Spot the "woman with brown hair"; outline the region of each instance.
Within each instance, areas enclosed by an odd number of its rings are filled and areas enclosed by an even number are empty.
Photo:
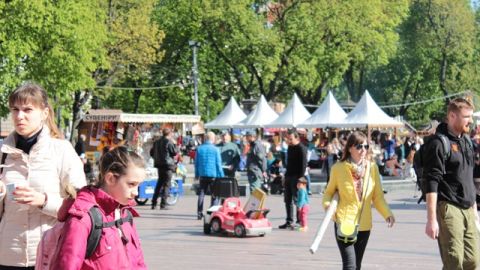
[[[389,207],[384,198],[378,170],[376,164],[368,159],[367,154],[369,147],[366,136],[360,132],[354,132],[348,137],[346,145],[344,149],[342,158],[332,168],[329,182],[324,193],[323,202],[324,207],[328,208],[335,193],[338,193],[339,200],[335,215],[335,233],[343,264],[343,269],[361,269],[361,264],[364,252],[366,248],[372,226],[372,218],[371,205],[373,204],[377,210],[385,219],[389,227],[393,226],[395,219]]]
[[[62,203],[63,191],[67,183],[79,188],[86,184],[82,162],[72,146],[68,141],[61,139],[61,135],[54,121],[54,115],[45,90],[37,84],[27,83],[14,90],[9,97],[9,106],[15,129],[5,140],[1,148],[2,162],[0,189],[0,269],[34,269],[37,246],[43,233],[54,225],[57,219],[57,212]]]

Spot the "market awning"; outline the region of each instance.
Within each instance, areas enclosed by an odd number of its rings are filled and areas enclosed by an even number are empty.
[[[91,110],[81,119],[85,122],[112,122],[135,123],[196,123],[200,122],[201,117],[196,115],[185,115],[163,114],[142,114],[124,113],[120,110]]]

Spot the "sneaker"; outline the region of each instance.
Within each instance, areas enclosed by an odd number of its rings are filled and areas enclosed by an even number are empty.
[[[301,232],[307,232],[308,230],[308,226],[303,226],[305,227],[299,227],[297,230]]]
[[[157,206],[152,204],[151,206],[151,210],[155,210],[156,207]]]
[[[171,209],[166,206],[160,206],[160,210],[169,210]]]
[[[202,214],[201,212],[197,214],[197,220],[201,220],[203,217],[203,212]]]
[[[277,227],[280,229],[286,229],[291,227],[293,225],[289,222],[284,223],[286,224],[280,225]]]

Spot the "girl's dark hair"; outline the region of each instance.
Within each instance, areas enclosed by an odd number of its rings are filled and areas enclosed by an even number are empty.
[[[142,157],[136,153],[128,150],[125,146],[120,146],[114,148],[107,152],[102,155],[99,162],[99,177],[97,182],[95,186],[102,187],[105,183],[105,175],[109,172],[121,176],[127,174],[127,170],[129,165],[131,164],[139,168],[145,168],[145,163]]]
[[[358,145],[356,144],[361,144],[365,141],[367,141],[367,137],[364,133],[357,131],[355,131],[348,137],[347,142],[343,151],[343,155],[340,161],[344,161],[348,160],[351,156],[349,149],[353,146]]]
[[[11,108],[17,104],[22,104],[31,103],[35,106],[43,109],[48,108],[48,116],[46,120],[46,124],[50,130],[50,135],[54,138],[62,138],[62,135],[59,130],[56,124],[54,119],[55,117],[53,109],[48,100],[48,94],[40,85],[32,83],[27,83],[20,86],[12,92],[9,96],[9,107]]]

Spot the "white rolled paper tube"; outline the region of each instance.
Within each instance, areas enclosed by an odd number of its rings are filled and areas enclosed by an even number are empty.
[[[327,211],[323,220],[318,229],[313,242],[311,246],[310,245],[310,250],[311,254],[314,254],[317,250],[321,241],[330,222],[336,210],[338,202],[338,193],[335,193],[330,203],[330,205]]]

